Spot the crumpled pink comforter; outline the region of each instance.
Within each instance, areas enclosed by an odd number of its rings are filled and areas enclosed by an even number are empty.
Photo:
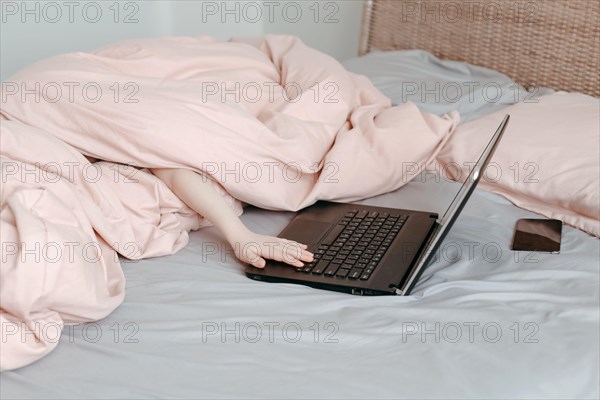
[[[397,190],[433,159],[460,120],[456,112],[442,118],[421,112],[411,103],[395,107],[364,77],[348,73],[338,62],[289,36],[267,36],[260,39],[219,42],[209,37],[173,37],[122,42],[90,53],[72,53],[47,59],[25,68],[2,84],[1,170],[2,174],[1,217],[2,251],[0,305],[1,338],[0,369],[14,369],[37,360],[55,348],[64,324],[97,320],[109,314],[123,301],[125,281],[116,253],[132,259],[172,254],[186,245],[189,231],[209,224],[190,209],[145,168],[178,167],[204,172],[238,215],[242,212],[241,202],[268,209],[297,210],[320,200],[350,201]],[[87,157],[103,160],[92,164]]]

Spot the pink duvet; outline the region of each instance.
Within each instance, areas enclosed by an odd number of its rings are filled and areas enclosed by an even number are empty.
[[[116,254],[135,259],[174,253],[186,245],[189,231],[208,225],[144,168],[159,167],[181,167],[203,172],[213,177],[213,183],[237,213],[241,213],[241,201],[268,209],[297,210],[321,199],[347,201],[374,196],[398,188],[414,175],[414,165],[423,166],[434,158],[459,121],[455,112],[443,118],[421,112],[411,103],[395,107],[365,78],[346,72],[340,64],[289,36],[268,36],[261,40],[220,42],[206,37],[177,37],[124,42],[89,53],[72,53],[37,62],[6,81],[3,86],[1,152],[2,169],[1,226],[2,241],[1,298],[2,347],[0,365],[3,370],[20,367],[38,359],[56,347],[63,324],[97,320],[107,315],[123,301],[125,281]],[[92,165],[85,156],[103,160]]]

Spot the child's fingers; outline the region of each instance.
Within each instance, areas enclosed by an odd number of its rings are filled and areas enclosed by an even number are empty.
[[[289,240],[285,239],[285,242],[291,244],[296,245],[304,249],[308,248],[309,247],[305,244],[300,243],[292,240]]]
[[[301,255],[300,260],[310,262],[314,260],[314,255],[311,253],[305,250],[303,250]]]
[[[289,264],[291,264],[297,261],[297,257],[295,257],[294,252],[289,250],[294,246],[284,245],[278,245],[280,246],[266,248],[262,248],[262,252],[261,255],[265,256],[270,259]]]
[[[286,244],[286,250],[288,250],[292,249],[296,252],[294,256],[295,257],[299,259],[303,259],[305,261],[312,261],[312,259],[305,259],[309,256],[308,255],[312,256],[313,254],[307,250],[307,246],[293,241],[288,241]]]
[[[264,268],[266,264],[266,260],[264,258],[257,256],[253,257],[252,258],[249,262],[251,265],[257,268]]]
[[[310,252],[304,249],[294,249],[294,251],[287,253],[299,260],[309,262],[314,260],[314,255]]]
[[[300,259],[301,253],[301,249],[297,248],[289,248],[292,246],[286,246],[286,248],[281,249],[281,261],[294,266],[301,267],[305,265]]]
[[[305,262],[310,262],[314,261],[314,259],[313,255],[309,253],[303,252],[298,258],[297,255],[288,255],[288,257],[291,257],[289,262],[288,263],[295,265],[303,266]]]
[[[283,249],[287,256],[299,260],[305,258],[304,255],[305,251],[307,254],[308,252],[302,248],[296,245],[290,246],[291,245],[286,245]]]
[[[297,258],[292,254],[286,253],[282,253],[279,261],[281,261],[294,266],[299,267],[303,267],[304,263]]]
[[[306,250],[307,246],[290,240],[284,239],[280,239],[279,245],[274,247],[265,247],[261,248],[261,255],[271,259],[298,267],[303,267],[304,265],[303,261],[312,261],[313,255]]]

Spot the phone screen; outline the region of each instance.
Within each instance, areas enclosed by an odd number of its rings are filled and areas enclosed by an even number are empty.
[[[523,251],[533,251],[557,253],[560,252],[562,225],[562,221],[554,219],[518,219],[515,230],[512,246],[512,250]]]

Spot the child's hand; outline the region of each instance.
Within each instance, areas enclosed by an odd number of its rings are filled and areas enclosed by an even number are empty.
[[[313,254],[306,250],[307,246],[290,240],[258,234],[248,230],[233,236],[229,241],[237,257],[242,261],[250,264],[258,268],[263,268],[266,264],[266,259],[271,259],[289,264],[296,267],[303,267],[303,262],[309,262],[313,261]]]
[[[297,267],[303,267],[302,261],[309,262],[313,260],[313,255],[306,250],[307,246],[289,240],[257,234],[251,231],[246,227],[223,199],[221,195],[217,193],[204,175],[187,169],[173,168],[157,168],[150,171],[164,182],[182,201],[221,230],[233,248],[237,257],[242,261],[262,269],[266,263],[265,258],[284,262]]]

